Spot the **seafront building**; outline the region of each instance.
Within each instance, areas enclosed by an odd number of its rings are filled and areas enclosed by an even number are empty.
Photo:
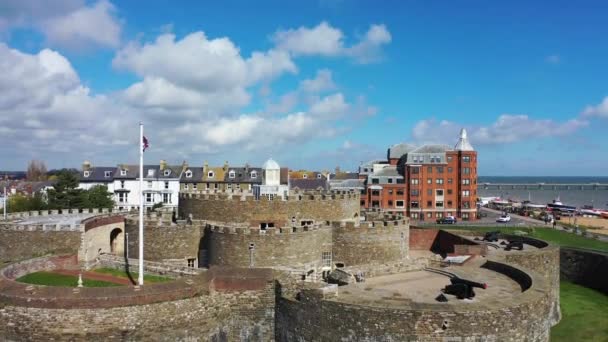
[[[477,192],[477,153],[468,140],[466,129],[462,129],[457,143],[453,148],[446,145],[427,145],[417,146],[410,144],[395,144],[388,149],[387,160],[377,160],[362,164],[360,168],[360,178],[365,181],[365,187],[361,199],[361,206],[365,208],[379,208],[393,212],[401,212],[415,220],[434,220],[448,216],[454,216],[463,220],[474,220],[477,216],[476,200]]]

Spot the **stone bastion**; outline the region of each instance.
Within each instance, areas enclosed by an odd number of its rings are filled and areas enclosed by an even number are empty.
[[[292,192],[284,199],[277,197],[270,199],[264,196],[257,199],[251,194],[235,192],[191,192],[180,192],[180,204],[179,213],[180,217],[217,222],[244,223],[255,225],[262,223],[272,223],[276,228],[294,223],[301,224],[305,222],[353,220],[358,219],[360,210],[360,193],[343,191],[326,191]]]

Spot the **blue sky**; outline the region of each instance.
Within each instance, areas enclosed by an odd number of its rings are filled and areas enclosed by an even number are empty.
[[[136,2],[63,0],[49,1],[46,7],[33,0],[5,1],[0,7],[0,71],[5,76],[0,82],[0,132],[9,143],[0,146],[0,169],[24,169],[31,158],[44,159],[50,167],[78,167],[86,158],[98,166],[137,161],[137,121],[144,121],[151,147],[145,158],[152,163],[164,158],[175,164],[186,160],[192,165],[208,163],[260,164],[269,156],[292,168],[325,169],[355,169],[359,162],[384,157],[389,146],[401,142],[455,144],[460,127],[467,127],[472,143],[479,152],[480,175],[606,175],[608,171],[606,129],[608,125],[608,46],[603,43],[608,33],[608,5],[601,1],[511,1],[507,2],[467,1],[264,1],[180,2],[160,1]]]

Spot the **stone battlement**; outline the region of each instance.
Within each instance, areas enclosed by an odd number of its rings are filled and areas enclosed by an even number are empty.
[[[45,232],[56,231],[76,231],[85,232],[85,224],[57,224],[53,223],[49,224],[29,224],[7,223],[0,223],[0,231],[41,231]]]
[[[219,201],[224,200],[265,202],[292,201],[314,201],[337,200],[343,200],[359,198],[359,194],[354,192],[342,191],[322,191],[290,192],[286,198],[277,197],[270,199],[265,196],[255,197],[252,192],[246,191],[242,192],[236,191],[202,191],[182,191],[178,194],[180,199],[191,199],[214,200]]]
[[[105,208],[90,208],[86,209],[57,209],[49,210],[31,211],[11,213],[7,213],[7,219],[10,220],[42,216],[70,215],[83,214],[97,214],[120,213],[125,213],[128,211],[122,210],[111,209]]]

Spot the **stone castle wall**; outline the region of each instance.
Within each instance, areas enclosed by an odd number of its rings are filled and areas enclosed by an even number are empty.
[[[533,286],[509,302],[485,303],[467,303],[457,309],[450,305],[417,303],[410,306],[406,303],[402,306],[379,306],[375,307],[339,302],[339,295],[333,298],[304,291],[299,300],[282,297],[277,301],[276,340],[281,341],[428,341],[549,341],[551,301],[549,299],[549,284],[541,278],[533,278]]]
[[[341,223],[334,224],[333,229],[332,241],[333,245],[333,257],[334,263],[339,262],[344,264],[344,266],[350,266],[366,264],[381,264],[394,262],[406,259],[409,252],[409,220],[406,219],[391,221],[383,221],[363,222],[358,226],[351,222]]]
[[[605,271],[608,269],[608,254],[596,251],[560,247],[560,275],[562,280],[567,280],[599,291],[608,295],[608,278]]]
[[[205,231],[206,239],[208,236],[208,256],[210,265],[225,266],[247,267],[251,264],[256,267],[287,267],[302,270],[315,269],[321,266],[322,252],[332,252],[332,232],[330,227],[301,227],[269,228],[265,231],[255,228],[245,228],[225,227],[209,225]],[[252,244],[253,249],[249,250]]]
[[[314,194],[306,193],[290,195],[285,201],[280,198],[269,200],[264,196],[257,200],[252,196],[248,195],[241,196],[221,193],[217,194],[180,193],[180,216],[186,218],[190,216],[194,219],[218,222],[245,223],[255,224],[261,222],[272,222],[277,227],[290,225],[293,218],[299,224],[301,220],[310,221],[334,221],[358,219],[360,208],[358,193],[315,193]]]
[[[64,231],[42,230],[25,231],[13,230],[0,230],[0,265],[3,264],[50,254],[76,254],[80,246],[82,233],[79,231]]]

